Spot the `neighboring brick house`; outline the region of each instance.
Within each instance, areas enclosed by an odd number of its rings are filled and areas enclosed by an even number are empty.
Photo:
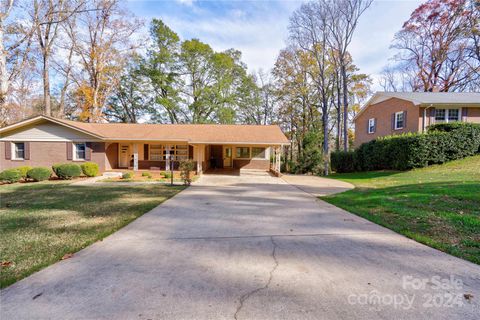
[[[26,165],[31,166],[50,166],[56,163],[92,161],[98,163],[101,172],[116,169],[136,169],[161,170],[178,169],[179,161],[189,159],[196,162],[197,173],[213,168],[254,169],[280,171],[280,159],[281,147],[290,143],[277,125],[228,125],[206,124],[136,124],[114,123],[86,123],[43,116],[38,116],[0,129],[0,170]]]
[[[442,122],[451,122],[458,121],[465,122],[480,123],[480,93],[423,92],[377,92],[372,97],[354,118],[355,128],[355,147],[379,137],[410,132],[425,132],[431,124]]]

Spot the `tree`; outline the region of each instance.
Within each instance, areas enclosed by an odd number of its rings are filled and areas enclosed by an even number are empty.
[[[132,53],[136,46],[131,37],[142,25],[141,21],[130,17],[129,13],[120,7],[118,0],[92,0],[87,3],[90,9],[82,12],[80,22],[76,26],[76,30],[70,34],[74,47],[74,52],[79,58],[82,69],[76,76],[75,80],[77,84],[75,95],[78,107],[81,111],[79,116],[81,120],[86,120],[90,122],[97,122],[103,120],[103,112],[109,96],[119,81],[123,69],[126,64],[126,58]]]
[[[154,99],[149,81],[141,72],[140,67],[141,62],[139,57],[132,57],[132,61],[125,72],[122,76],[119,84],[115,89],[108,102],[105,111],[105,115],[107,119],[115,122],[136,123],[143,117],[147,117],[149,115]]]
[[[321,0],[326,4],[325,7],[329,14],[327,25],[331,32],[331,36],[327,38],[332,46],[338,52],[338,60],[342,82],[343,102],[343,107],[344,151],[348,151],[348,76],[347,72],[348,60],[348,48],[351,42],[360,17],[370,6],[373,0]]]
[[[5,104],[9,81],[7,71],[7,63],[6,58],[7,54],[5,50],[4,43],[4,32],[5,34],[4,27],[5,19],[8,17],[13,6],[13,0],[4,0],[1,2],[0,13],[0,104],[3,108]]]
[[[159,19],[153,19],[150,28],[150,36],[153,43],[148,51],[147,58],[142,67],[144,73],[150,80],[155,96],[155,103],[157,107],[152,117],[155,122],[164,122],[179,123],[180,103],[179,89],[182,83],[178,70],[178,58],[180,47],[180,39],[178,35]]]
[[[144,65],[144,72],[150,79],[156,95],[156,119],[160,121],[198,123],[212,122],[225,123],[232,123],[236,121],[239,106],[250,97],[241,96],[251,84],[246,71],[246,67],[241,61],[241,54],[238,50],[230,49],[223,52],[216,52],[207,44],[195,39],[181,41],[176,33],[169,28],[160,20],[153,19],[151,28],[153,46],[149,49],[148,56]]]
[[[412,90],[417,91],[449,91],[464,90],[470,86],[471,82],[478,78],[479,70],[479,60],[471,53],[475,52],[476,27],[479,22],[475,23],[475,15],[478,16],[473,7],[467,7],[467,0],[430,0],[415,9],[400,31],[395,35],[393,47],[400,51],[396,56],[396,60],[402,63],[403,69],[411,68],[413,74],[412,81]]]

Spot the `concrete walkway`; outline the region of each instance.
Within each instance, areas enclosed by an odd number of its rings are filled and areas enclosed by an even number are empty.
[[[73,258],[59,262],[1,291],[0,319],[389,319],[477,319],[480,312],[480,267],[424,246],[319,200],[280,179],[265,175],[211,176],[204,177],[194,185],[111,236],[75,254]],[[434,288],[438,281],[454,279],[440,288]]]

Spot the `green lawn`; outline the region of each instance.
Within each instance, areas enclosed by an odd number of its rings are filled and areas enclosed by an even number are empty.
[[[355,185],[356,189],[343,193],[321,198],[328,202],[425,244],[451,254],[480,264],[480,156],[475,156],[441,165],[404,172],[370,172],[343,174],[335,174],[329,177],[349,182]]]
[[[101,186],[72,186],[66,181],[50,181],[38,183],[20,183],[0,186],[0,258],[2,265],[0,275],[0,286],[4,287],[59,260],[66,254],[75,252],[109,235],[177,193],[185,187],[181,186],[170,186],[155,184],[144,184],[136,186],[125,185]]]

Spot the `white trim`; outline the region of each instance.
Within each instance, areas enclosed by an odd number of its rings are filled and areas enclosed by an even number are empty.
[[[394,118],[394,128],[395,130],[399,130],[404,129],[405,120],[404,115],[404,111],[399,111],[401,112],[396,112]],[[401,127],[397,127],[397,116],[401,114],[402,116],[402,125]]]
[[[12,142],[11,145],[11,160],[21,161],[25,160],[25,143],[22,139],[22,141]],[[24,147],[23,151],[24,153],[24,157],[22,158],[17,158],[16,155],[16,144],[20,144],[18,143],[23,143]]]
[[[75,161],[86,161],[86,157],[87,149],[86,142],[72,142],[72,160]],[[78,144],[83,144],[85,149],[84,158],[77,158],[77,145],[80,145]]]
[[[372,118],[368,119],[368,134],[372,134],[375,133],[375,118]],[[370,127],[373,127],[373,130],[369,130],[372,128]],[[373,122],[372,126],[371,124],[371,122]]]

